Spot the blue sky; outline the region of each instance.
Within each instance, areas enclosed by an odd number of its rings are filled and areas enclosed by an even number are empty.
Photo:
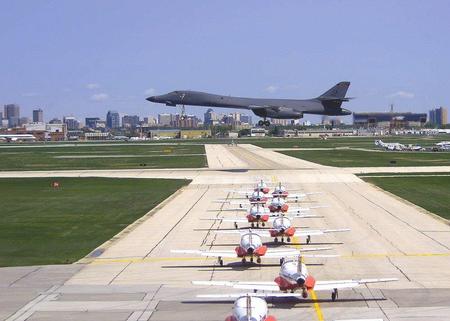
[[[450,106],[450,1],[168,1],[118,1],[112,0],[42,1],[4,0],[0,8],[0,37],[2,45],[0,52],[0,104],[17,103],[22,106],[22,114],[30,116],[34,107],[44,108],[46,119],[72,114],[80,118],[90,115],[104,117],[108,109],[144,116],[175,109],[146,102],[144,97],[154,93],[158,94],[177,89],[187,89],[234,95],[256,97],[307,98],[316,96],[341,80],[352,81],[348,95],[358,98],[345,105],[352,111],[386,111],[392,102],[398,111],[426,111],[434,106]],[[201,115],[205,110],[199,107],[189,107],[187,112]]]

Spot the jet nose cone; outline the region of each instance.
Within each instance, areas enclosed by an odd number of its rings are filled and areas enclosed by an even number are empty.
[[[249,255],[250,254],[253,254],[254,252],[254,248],[253,247],[249,247],[247,251]]]
[[[305,282],[305,279],[303,278],[298,278],[296,281],[299,286],[303,286]]]
[[[156,102],[156,96],[151,96],[147,98],[146,99],[146,100],[152,102]]]

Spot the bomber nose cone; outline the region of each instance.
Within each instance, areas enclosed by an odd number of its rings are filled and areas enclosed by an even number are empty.
[[[299,277],[296,281],[299,286],[303,286],[305,282],[305,279],[300,277],[300,279]]]

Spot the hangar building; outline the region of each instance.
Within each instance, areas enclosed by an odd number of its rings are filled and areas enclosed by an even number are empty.
[[[382,128],[400,128],[423,127],[427,120],[427,113],[395,112],[370,112],[368,113],[353,113],[353,126],[361,128],[371,128],[375,127]]]

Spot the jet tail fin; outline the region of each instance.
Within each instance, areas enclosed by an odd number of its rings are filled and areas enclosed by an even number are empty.
[[[342,81],[344,82],[340,82],[330,89],[318,97],[318,99],[323,100],[342,100],[342,101],[346,100],[345,96],[350,85],[350,82],[346,81]]]
[[[316,98],[323,103],[322,104],[325,108],[329,115],[347,115],[351,114],[351,112],[340,108],[343,102],[350,101],[348,100],[352,98],[345,97],[351,82],[345,81],[337,84],[333,87],[318,97]]]

